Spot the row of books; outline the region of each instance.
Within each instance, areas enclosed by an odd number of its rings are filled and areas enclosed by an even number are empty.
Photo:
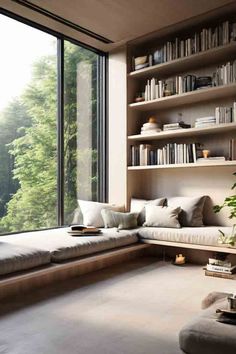
[[[153,100],[172,95],[185,93],[204,88],[215,86],[225,85],[236,82],[236,60],[233,61],[219,67],[218,67],[215,73],[213,73],[213,77],[210,76],[200,77],[193,75],[178,76],[164,80],[159,80],[155,78],[149,79],[147,81],[144,92],[144,100],[146,101]]]
[[[177,164],[190,163],[197,162],[198,157],[201,156],[200,144],[197,143],[185,144],[170,143],[160,148],[156,148],[148,144],[132,145],[131,150],[130,165],[133,166],[159,165]]]
[[[176,38],[172,41],[168,41],[162,46],[153,53],[148,54],[149,59],[147,65],[148,66],[159,64],[180,58],[181,58],[223,45],[225,45],[231,42],[236,40],[236,23],[227,21],[225,21],[215,27],[209,28],[203,28],[199,31],[195,32],[191,37],[185,38]],[[137,68],[133,63],[133,70],[137,70],[141,68]],[[133,62],[134,64],[134,57]]]
[[[228,62],[225,64],[218,67],[215,73],[213,73],[213,86],[217,86],[229,84],[235,82],[236,82],[236,60],[235,60],[231,62]]]
[[[221,124],[235,122],[236,124],[236,102],[233,102],[233,106],[231,107],[217,107],[215,108],[215,112],[216,124]]]
[[[226,260],[215,259],[213,258],[209,258],[208,264],[206,265],[205,272],[206,275],[219,277],[226,278],[233,278],[233,275],[236,271],[236,265],[232,265],[232,263]]]

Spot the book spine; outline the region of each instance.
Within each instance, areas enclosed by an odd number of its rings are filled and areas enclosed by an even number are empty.
[[[218,272],[214,272],[206,270],[205,269],[205,274],[206,276],[210,276],[229,279],[234,279],[234,275],[232,274],[222,273]]]
[[[232,274],[231,268],[226,267],[222,266],[213,265],[211,264],[207,264],[207,270],[209,271],[213,271],[227,273]]]

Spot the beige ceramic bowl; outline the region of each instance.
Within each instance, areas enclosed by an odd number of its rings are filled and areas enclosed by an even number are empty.
[[[147,60],[147,56],[141,56],[143,57],[139,57],[135,58],[135,65],[140,65],[145,64]]]

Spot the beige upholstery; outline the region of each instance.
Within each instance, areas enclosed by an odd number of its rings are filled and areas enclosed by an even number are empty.
[[[103,229],[102,235],[79,237],[70,236],[67,232],[67,228],[59,228],[48,230],[31,232],[1,237],[1,240],[16,245],[31,247],[45,250],[50,252],[52,262],[58,262],[106,250],[118,247],[126,246],[138,242],[137,231],[133,230],[132,231],[122,230],[118,232],[115,228],[109,229]]]
[[[141,239],[150,239],[164,241],[177,242],[181,242],[185,243],[202,245],[215,246],[219,246],[218,241],[219,233],[219,229],[223,231],[226,234],[230,234],[233,228],[229,227],[222,227],[208,226],[206,227],[184,227],[180,229],[152,227],[144,227],[139,229],[139,235]]]
[[[19,245],[12,244],[7,242],[0,242],[0,275],[3,275],[32,268],[50,263],[50,253],[47,251],[23,246]]]

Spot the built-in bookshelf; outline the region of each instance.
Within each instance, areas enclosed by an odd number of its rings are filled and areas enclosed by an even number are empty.
[[[206,163],[191,163],[179,164],[159,165],[136,166],[128,166],[128,170],[130,171],[141,170],[147,170],[164,169],[168,169],[187,168],[194,168],[211,167],[230,166],[236,166],[236,161],[212,161],[214,162]]]
[[[203,117],[214,117],[217,106],[236,108],[236,19],[228,18],[222,15],[222,19],[217,17],[208,23],[205,16],[202,24],[200,19],[197,28],[186,28],[180,31],[179,38],[173,26],[173,34],[169,31],[169,39],[166,35],[162,38],[157,32],[157,39],[152,35],[151,39],[145,42],[145,38],[130,44],[128,49],[127,98],[128,105],[127,114],[127,182],[128,188],[127,199],[134,195],[147,198],[163,195],[174,191],[173,179],[176,183],[176,196],[191,189],[184,186],[183,181],[187,172],[188,178],[188,183],[196,193],[202,194],[204,185],[211,191],[211,183],[208,179],[211,174],[215,178],[223,178],[230,179],[226,176],[236,171],[236,151],[230,152],[232,140],[235,148],[236,134],[236,110],[232,120],[200,127],[194,122]],[[221,157],[221,160],[211,160],[201,161],[202,156],[198,155],[198,159],[178,163],[137,165],[131,165],[131,154],[132,146],[146,144],[157,150],[170,145],[180,145],[189,147],[196,143],[204,145],[203,149],[208,149],[212,157]],[[153,99],[147,98],[144,94],[146,84],[154,77],[156,85],[160,82],[166,83],[170,79],[176,84],[176,78],[182,77],[183,79],[187,76],[206,77],[212,77],[212,85],[207,85],[196,89],[195,87],[187,92],[175,91],[167,94],[163,91],[163,96]],[[176,123],[181,119],[190,126],[190,128],[141,134],[141,128],[143,124],[148,122],[149,117],[155,117],[160,127],[169,123]],[[183,57],[173,57],[168,50],[174,52],[182,39],[189,49]],[[146,67],[135,70],[134,62],[136,57],[148,56],[153,56]],[[162,58],[160,63],[155,64],[153,57],[156,50],[165,50],[168,57]],[[204,44],[203,49],[197,44],[201,39],[203,28],[205,39],[208,38],[208,44]],[[196,181],[196,176],[202,175],[201,180],[202,186],[193,186]],[[222,31],[219,43],[215,38],[217,31]],[[223,74],[227,84],[223,84],[220,79]],[[190,43],[195,43],[193,50]],[[198,39],[196,33],[200,34]],[[137,98],[142,98],[138,102]],[[181,190],[177,189],[181,186]]]
[[[214,87],[201,89],[202,90],[193,91],[180,94],[176,94],[171,96],[168,96],[152,100],[129,104],[129,108],[144,111],[156,109],[163,109],[180,106],[182,105],[189,104],[206,101],[214,99],[228,97],[236,94],[236,83]]]
[[[169,138],[188,137],[201,135],[218,134],[235,130],[235,135],[236,133],[236,123],[232,123],[220,124],[218,125],[201,128],[193,128],[185,129],[170,131],[163,131],[158,133],[147,135],[143,135],[139,134],[133,135],[128,136],[128,140],[131,141],[148,141],[168,139]]]

